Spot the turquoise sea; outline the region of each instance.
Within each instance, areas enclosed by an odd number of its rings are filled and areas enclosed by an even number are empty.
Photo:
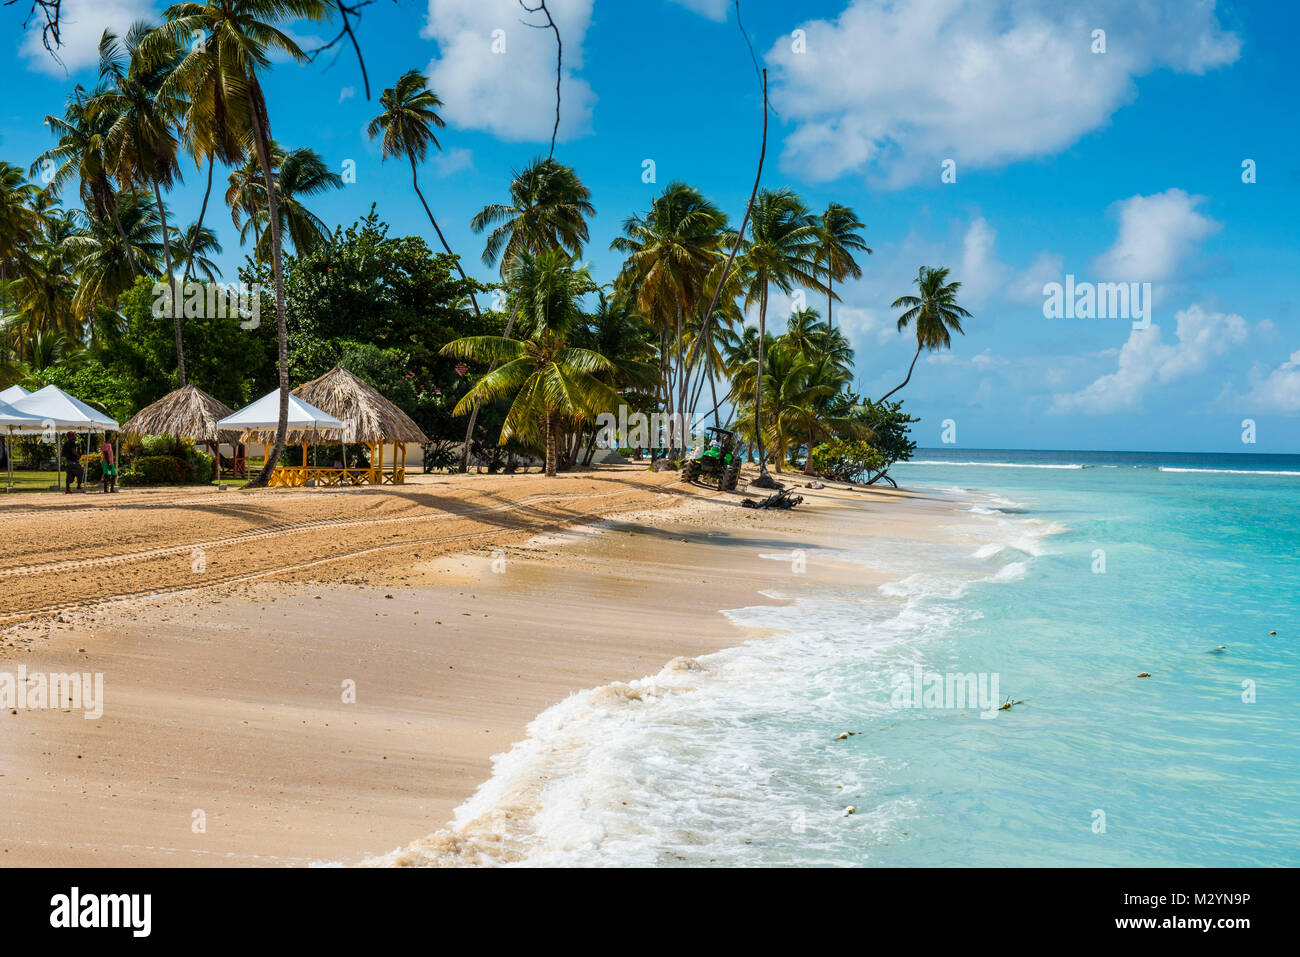
[[[890,583],[853,590],[806,589],[772,597],[793,602],[729,610],[736,622],[773,629],[766,638],[705,658],[702,671],[679,665],[641,682],[578,694],[537,718],[528,739],[499,760],[494,777],[457,815],[462,822],[488,818],[527,791],[533,821],[523,863],[604,865],[1067,866],[1300,865],[1300,456],[1168,455],[1149,453],[923,450],[893,473],[901,485],[953,503],[962,519],[947,540],[927,542],[865,534],[807,556],[889,571]],[[899,708],[900,688],[919,689],[934,676],[987,689],[979,708],[949,696]]]

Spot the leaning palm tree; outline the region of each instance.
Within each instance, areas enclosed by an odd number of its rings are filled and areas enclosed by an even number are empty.
[[[880,398],[880,403],[907,385],[910,380],[917,359],[923,349],[935,350],[951,347],[951,331],[964,334],[960,321],[972,317],[969,312],[957,304],[957,295],[961,282],[946,282],[950,271],[947,267],[935,268],[921,266],[915,280],[920,296],[901,296],[892,303],[892,308],[904,307],[906,311],[898,318],[897,327],[900,332],[914,322],[917,340],[917,348],[904,381]]]
[[[164,80],[177,61],[174,51],[145,52],[140,45],[153,28],[143,22],[134,23],[123,40],[110,31],[104,31],[99,44],[99,70],[102,86],[89,101],[90,111],[111,117],[111,124],[103,138],[107,170],[125,186],[152,188],[161,219],[165,274],[168,286],[177,360],[178,386],[187,385],[182,334],[182,320],[172,267],[173,259],[162,189],[170,189],[181,177],[178,161],[179,140],[176,131],[183,108],[182,99],[173,92],[163,93]]]
[[[491,204],[483,208],[471,221],[471,227],[476,234],[491,226],[497,226],[489,235],[482,258],[484,263],[490,266],[500,261],[501,276],[508,276],[515,258],[525,252],[536,255],[547,249],[563,249],[576,260],[589,238],[587,219],[596,213],[590,199],[590,190],[584,186],[572,168],[551,159],[537,158],[525,170],[513,172],[509,204]]]
[[[863,272],[853,256],[853,251],[860,251],[870,255],[871,251],[858,231],[864,226],[852,209],[837,203],[830,203],[825,210],[817,219],[817,244],[816,261],[826,279],[827,303],[827,329],[833,329],[832,301],[837,297],[833,291],[834,281],[849,278],[859,279]]]
[[[750,237],[743,243],[739,266],[742,275],[741,286],[747,308],[757,303],[759,311],[757,373],[754,377],[753,429],[761,473],[766,476],[763,429],[759,420],[763,410],[762,394],[764,357],[766,341],[766,315],[770,289],[775,288],[784,293],[791,293],[796,285],[817,291],[825,290],[819,278],[816,260],[819,238],[816,221],[794,192],[788,189],[760,191],[756,199],[750,224]]]
[[[436,149],[441,149],[433,128],[443,128],[446,124],[436,111],[444,104],[435,93],[428,89],[427,78],[418,70],[412,69],[403,74],[394,86],[383,91],[379,100],[384,111],[370,122],[367,132],[371,139],[381,135],[382,161],[392,156],[405,156],[410,163],[413,187],[446,253],[454,255],[419,186],[416,160],[423,162],[431,145]],[[467,472],[472,438],[479,410],[477,405],[470,416],[461,456],[460,471]],[[469,295],[476,319],[482,316],[472,286]],[[455,266],[463,281],[469,281],[457,256]]]
[[[597,289],[586,269],[575,269],[563,250],[548,250],[535,256],[525,251],[514,259],[510,279],[523,336],[519,339],[485,335],[458,339],[443,347],[442,354],[457,358],[491,362],[495,368],[471,387],[452,412],[457,415],[467,414],[475,404],[513,396],[500,436],[502,444],[515,437],[530,445],[545,441],[545,474],[553,477],[557,472],[559,434],[565,419],[591,418],[615,406],[619,396],[600,376],[617,374],[616,365],[598,352],[569,346],[568,337],[580,315],[580,297]]]
[[[182,92],[191,103],[201,104],[216,131],[213,138],[229,145],[250,143],[261,167],[268,205],[272,270],[276,309],[280,403],[275,440],[261,473],[249,485],[265,485],[283,450],[287,431],[289,392],[288,338],[282,263],[281,219],[271,164],[272,131],[259,73],[270,67],[270,53],[284,54],[299,64],[310,57],[276,24],[297,19],[322,20],[333,7],[322,0],[204,0],[174,4],[165,11],[166,22],[148,43],[165,44],[186,52],[163,85],[164,92]]]

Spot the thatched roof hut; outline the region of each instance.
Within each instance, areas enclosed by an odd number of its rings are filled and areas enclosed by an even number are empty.
[[[349,444],[389,443],[428,443],[428,438],[410,417],[371,386],[341,366],[336,366],[324,375],[292,390],[294,395],[346,423],[345,438]]]
[[[207,393],[193,385],[187,385],[172,392],[143,409],[121,426],[122,434],[153,435],[165,435],[205,442],[217,442],[238,443],[238,432],[218,431],[216,425],[218,421],[232,414],[232,410]]]

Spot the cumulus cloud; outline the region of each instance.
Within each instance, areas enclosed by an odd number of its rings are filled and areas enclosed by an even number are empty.
[[[1204,371],[1212,358],[1222,355],[1245,342],[1249,333],[1249,324],[1240,315],[1207,312],[1198,304],[1176,313],[1175,342],[1165,342],[1160,325],[1153,325],[1145,329],[1133,329],[1120,351],[1116,371],[1103,375],[1081,390],[1055,396],[1050,411],[1057,413],[1076,411],[1094,414],[1109,414],[1134,408],[1152,388]]]
[[[1164,192],[1148,196],[1136,195],[1114,204],[1120,221],[1116,242],[1093,262],[1092,269],[1097,277],[1105,281],[1158,281],[1172,278],[1194,249],[1195,245],[1217,231],[1221,224],[1203,215],[1197,208],[1206,197],[1190,195],[1179,189],[1169,189]]]
[[[56,50],[58,61],[43,48],[40,25],[44,22],[40,16],[33,18],[22,41],[21,54],[28,62],[29,67],[40,72],[60,77],[98,64],[98,44],[103,33],[107,28],[120,35],[124,34],[135,20],[156,18],[154,4],[149,0],[63,0],[60,10],[61,44]]]
[[[996,232],[984,217],[977,217],[971,221],[964,238],[960,271],[954,278],[962,282],[962,297],[972,303],[982,302],[1004,284],[1008,270],[998,259],[996,253]]]
[[[448,123],[464,129],[481,130],[510,141],[549,141],[554,123],[556,51],[554,32],[526,25],[546,22],[522,10],[516,0],[429,0],[427,20],[421,35],[436,40],[440,53],[428,64],[429,85],[446,103],[441,113]],[[590,131],[594,95],[589,84],[575,74],[582,68],[584,39],[591,20],[593,0],[548,0],[548,6],[563,40],[562,106],[559,139],[567,141]]]
[[[1287,361],[1262,376],[1257,377],[1253,387],[1240,401],[1265,410],[1293,413],[1300,412],[1300,350],[1291,353]]]
[[[806,52],[798,52],[789,36],[778,41],[767,54],[775,73],[773,100],[783,119],[796,126],[785,142],[783,166],[811,180],[828,180],[852,173],[868,173],[885,185],[897,187],[938,176],[943,159],[956,159],[959,171],[1003,165],[1023,158],[1053,154],[1107,123],[1112,114],[1135,96],[1135,78],[1162,68],[1196,74],[1237,60],[1240,38],[1219,26],[1212,0],[1151,0],[1138,5],[1124,0],[933,0],[897,4],[886,0],[853,0],[836,19],[803,22]],[[1094,53],[1092,31],[1106,29],[1107,53]]]
[[[450,176],[462,170],[473,167],[472,152],[469,148],[454,148],[431,156],[430,164],[438,177],[443,178]]]
[[[1030,266],[1016,275],[1007,285],[1006,296],[1012,301],[1020,303],[1041,305],[1044,299],[1043,289],[1046,284],[1061,281],[1064,274],[1064,257],[1044,250],[1038,255]]]

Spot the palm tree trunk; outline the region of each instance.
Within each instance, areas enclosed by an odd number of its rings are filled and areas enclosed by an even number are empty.
[[[116,195],[110,187],[108,196],[105,205],[121,242],[133,276],[137,276],[140,274],[131,245],[120,222]]]
[[[280,391],[278,417],[274,446],[258,476],[244,487],[265,487],[283,451],[287,432],[289,384],[287,325],[284,298],[279,211],[279,201],[270,165],[270,141],[269,118],[265,109],[265,102],[257,81],[254,76],[250,81],[248,96],[253,123],[254,145],[262,170],[267,199],[269,224],[271,235],[273,280],[276,306],[278,373]]]
[[[557,425],[558,413],[552,412],[547,414],[546,429],[545,474],[549,477],[555,477],[557,473]]]
[[[210,156],[207,179],[207,184],[202,205],[195,229],[195,233],[187,252],[187,256],[182,278],[182,284],[188,281],[190,269],[193,263],[195,250],[197,246],[211,191],[213,178],[214,157]]]
[[[808,475],[812,475],[816,473],[812,470],[811,455],[815,439],[814,432],[810,429],[807,436],[807,442],[805,460],[803,474]]]
[[[170,240],[167,218],[157,179],[152,182],[161,221],[166,273],[170,296],[170,311],[173,319],[177,366],[177,375],[178,387],[183,387],[187,384],[185,368],[181,318],[182,304],[177,293],[172,267]]]
[[[760,474],[766,474],[766,461],[761,426],[762,384],[764,368],[765,316],[768,297],[766,281],[764,277],[760,302],[760,316],[757,358],[757,374],[755,384],[755,403],[754,418],[755,438]]]
[[[833,275],[828,265],[828,280],[827,289],[828,293],[827,324],[827,341],[826,345],[829,346],[829,335],[833,328],[832,312],[833,304]]]
[[[454,255],[418,185],[418,177],[414,154],[408,152],[408,157],[411,166],[413,187],[445,251],[450,255]],[[482,402],[476,401],[471,412],[462,449],[459,472],[467,473],[472,438]],[[482,318],[474,292],[471,287],[469,294],[476,318]],[[469,282],[458,257],[456,257],[456,268],[462,280]],[[495,369],[495,363],[489,368],[489,373]],[[509,337],[509,330],[505,335]]]
[[[887,398],[907,385],[910,380],[914,367],[922,349],[922,344],[918,341],[918,345],[917,350],[911,363],[908,370],[907,376],[901,384],[877,400],[878,403],[884,402]]]

